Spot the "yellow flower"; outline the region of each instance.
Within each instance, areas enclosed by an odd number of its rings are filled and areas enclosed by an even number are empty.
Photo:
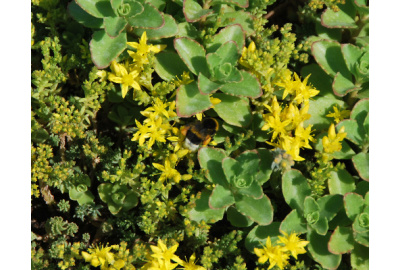
[[[341,150],[342,146],[340,142],[346,137],[347,133],[344,132],[345,128],[343,125],[337,134],[336,135],[334,123],[332,123],[328,131],[328,136],[324,136],[322,140],[323,147],[325,153],[332,153]]]
[[[178,264],[172,264],[171,261],[172,260],[178,263],[182,263],[182,261],[178,256],[174,254],[178,248],[179,244],[174,245],[168,249],[161,239],[159,239],[157,245],[158,246],[150,246],[151,249],[153,253],[151,257],[158,259],[159,264],[163,264],[166,270],[167,269],[171,269],[175,268]]]
[[[178,269],[191,270],[205,270],[207,269],[201,266],[196,265],[195,262],[196,258],[194,253],[193,253],[190,258],[188,262],[182,261],[181,261],[180,265],[184,267]]]
[[[168,123],[163,123],[163,118],[159,117],[155,120],[156,116],[154,113],[148,116],[150,117],[144,121],[144,125],[142,125],[135,119],[136,124],[139,130],[133,135],[132,141],[136,141],[139,140],[139,145],[142,146],[145,139],[150,138],[148,142],[148,149],[150,149],[156,141],[161,142],[166,142],[165,136],[169,131],[171,127]]]
[[[167,158],[164,163],[164,166],[160,164],[156,163],[153,163],[153,166],[162,172],[159,179],[162,183],[164,181],[167,179],[172,179],[175,183],[179,183],[180,179],[181,181],[181,176],[179,172],[175,169],[171,167],[171,164],[169,160]]]
[[[280,148],[284,149],[288,155],[289,153],[295,161],[301,161],[306,160],[300,156],[300,149],[302,146],[302,142],[300,138],[298,137],[282,136],[280,142]]]
[[[282,120],[278,117],[270,116],[266,119],[266,122],[267,124],[263,126],[262,130],[264,130],[267,128],[266,127],[271,128],[273,129],[272,142],[278,135],[282,136],[287,135],[287,131],[285,127],[289,125],[291,121],[291,120],[280,121]]]
[[[139,72],[135,69],[128,73],[128,72],[125,66],[118,63],[115,60],[111,62],[111,66],[112,73],[109,74],[108,79],[109,80],[113,82],[121,84],[122,93],[122,97],[124,98],[128,92],[129,88],[133,88],[140,91],[141,89],[140,85],[138,81],[139,77]]]
[[[150,112],[155,112],[153,113],[157,116],[165,116],[167,120],[170,117],[169,112],[165,109],[169,106],[168,105],[166,102],[165,104],[158,98],[156,98],[154,104],[153,102],[153,106],[146,108],[143,112],[142,110],[141,114],[149,118]]]
[[[285,236],[284,237],[278,236],[279,240],[278,243],[280,243],[284,245],[283,250],[285,251],[289,251],[294,258],[297,259],[297,255],[306,253],[306,251],[304,247],[309,243],[309,241],[301,240],[296,233],[291,233],[289,236],[287,233],[283,232],[281,233]]]
[[[313,148],[309,145],[309,141],[314,142],[315,140],[312,136],[311,134],[312,130],[311,131],[312,125],[309,125],[305,130],[303,126],[303,121],[300,125],[298,125],[295,131],[295,136],[301,139],[302,141],[302,147],[309,148],[307,149],[311,149]]]
[[[103,269],[119,269],[123,267],[124,266],[124,262],[119,260],[117,261],[116,262],[114,258],[115,254],[109,251],[112,249],[117,249],[120,247],[117,245],[113,245],[109,247],[98,246],[94,248],[90,248],[88,249],[89,253],[84,251],[82,251],[82,256],[85,260],[86,262],[90,262],[91,265],[95,267],[100,266],[102,270]],[[112,268],[109,266],[112,265]]]
[[[335,123],[338,123],[344,119],[349,117],[350,115],[350,111],[348,110],[342,110],[342,111],[338,109],[336,105],[334,105],[333,110],[334,108],[334,112],[331,112],[325,116],[334,118]]]
[[[304,102],[309,100],[312,97],[316,96],[320,91],[315,89],[312,85],[307,85],[310,74],[305,78],[303,82],[301,80],[297,74],[298,73],[294,73],[293,75],[293,79],[292,80],[291,76],[286,76],[280,80],[282,80],[283,81],[275,84],[280,87],[284,88],[283,99],[288,95],[292,95],[295,96],[293,100],[296,104],[300,104]]]
[[[145,30],[142,35],[139,41],[139,43],[135,42],[127,42],[128,45],[137,50],[136,52],[140,55],[146,55],[151,52],[158,53],[167,47],[165,46],[167,45],[147,45],[147,35]]]
[[[273,268],[276,264],[280,269],[284,269],[284,268],[288,263],[289,255],[284,251],[282,246],[277,245],[277,246],[272,245],[270,237],[268,236],[266,241],[266,245],[265,247],[264,245],[262,249],[254,248],[254,250],[255,254],[259,257],[258,262],[262,264],[263,264],[269,260],[269,265],[268,269],[269,269]]]

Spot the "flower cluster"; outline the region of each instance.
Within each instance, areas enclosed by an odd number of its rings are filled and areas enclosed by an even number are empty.
[[[254,253],[259,257],[258,261],[261,265],[269,261],[269,265],[268,269],[272,269],[275,265],[282,269],[286,268],[284,267],[289,264],[288,260],[290,256],[294,257],[297,261],[297,255],[306,253],[305,246],[310,242],[300,239],[296,233],[292,233],[289,235],[284,232],[281,233],[285,236],[278,236],[279,240],[273,245],[269,236],[266,241],[266,245],[261,248],[254,248]]]
[[[205,270],[205,268],[201,266],[196,265],[195,262],[196,259],[195,254],[192,254],[188,262],[181,260],[178,256],[174,254],[180,244],[176,244],[169,248],[165,245],[161,239],[159,239],[157,245],[158,246],[150,246],[152,253],[147,256],[148,262],[140,269],[147,270],[157,270],[155,269],[170,270],[175,269],[179,265],[184,267],[179,269],[192,270]],[[171,262],[172,259],[175,263]]]
[[[335,105],[333,108],[334,112],[331,112],[325,116],[329,117],[334,118],[334,122],[337,123],[338,123],[344,119],[349,117],[350,115],[350,111],[348,110],[341,110]]]
[[[328,136],[324,136],[322,140],[323,147],[325,153],[331,153],[342,150],[341,140],[342,142],[348,133],[344,132],[346,127],[342,126],[338,133],[336,133],[334,124],[331,124],[328,131]]]
[[[163,165],[157,163],[153,163],[154,167],[162,172],[160,176],[159,181],[163,182],[168,179],[169,180],[173,180],[173,182],[178,183],[182,180],[188,180],[192,178],[192,175],[189,174],[181,175],[175,168],[179,158],[177,154],[170,154],[165,160]],[[186,152],[187,154],[188,150],[182,150]]]

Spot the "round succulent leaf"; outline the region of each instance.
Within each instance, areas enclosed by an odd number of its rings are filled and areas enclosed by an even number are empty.
[[[112,7],[114,10],[115,11],[119,8],[124,1],[125,0],[111,0],[110,2]],[[132,0],[131,2],[133,2]]]
[[[213,13],[213,10],[207,9],[203,9],[201,5],[199,4],[194,0],[183,0],[183,12],[187,22],[194,22],[198,21],[204,17],[208,15]]]
[[[358,124],[356,120],[350,119],[346,119],[337,124],[336,129],[339,130],[344,126],[345,127],[345,131],[347,134],[345,138],[349,140],[357,145],[361,146],[365,143],[368,143],[366,133],[362,125],[360,127]]]
[[[163,9],[164,9],[166,5],[166,1],[164,0],[147,0],[146,2],[150,3],[158,9],[158,10],[163,11]]]
[[[223,84],[221,83],[214,82],[210,80],[200,72],[198,78],[198,86],[200,93],[207,95],[212,93],[218,90]]]
[[[131,209],[137,205],[138,203],[138,197],[137,193],[131,190],[130,190],[126,192],[126,194],[122,207],[124,211],[127,211]]]
[[[163,27],[165,23],[164,15],[152,5],[149,3],[143,3],[144,11],[132,17],[127,18],[129,25],[133,27],[136,27],[148,29],[154,29]]]
[[[217,184],[228,187],[228,183],[222,167],[222,161],[226,156],[225,152],[221,149],[217,149],[209,147],[202,147],[198,152],[198,158],[201,168],[205,169],[206,171],[205,175],[212,183]]]
[[[241,55],[240,55],[238,46],[235,41],[227,41],[218,48],[215,52],[215,54],[219,56],[219,57],[222,61],[222,63],[229,63],[233,66],[235,66],[238,60]]]
[[[111,37],[115,37],[117,36],[124,30],[127,23],[125,19],[120,17],[108,17],[104,18],[104,28],[108,36],[109,35]]]
[[[278,236],[281,236],[279,229],[280,223],[278,222],[273,222],[270,224],[265,226],[261,225],[258,225],[253,228],[248,234],[245,240],[245,246],[248,251],[252,253],[254,253],[254,248],[261,248],[263,244],[265,247],[267,238],[270,237],[271,241],[271,243],[276,243],[277,240],[279,240]]]
[[[357,74],[356,70],[356,66],[358,61],[364,52],[358,47],[352,44],[342,44],[341,46],[341,50],[346,64],[348,68],[353,75]]]
[[[356,188],[355,181],[353,177],[347,170],[343,169],[339,169],[336,171],[332,171],[330,174],[331,177],[328,179],[328,183],[329,193],[332,194],[339,194],[344,195],[349,192],[353,192]]]
[[[171,79],[176,79],[176,76],[180,77],[181,75],[182,77],[183,72],[189,72],[189,70],[177,53],[173,52],[161,52],[155,55],[155,57],[154,64],[155,62],[154,68],[156,72],[163,80],[168,81],[173,80]],[[175,63],[172,66],[171,63]]]
[[[302,234],[307,232],[307,225],[306,221],[303,216],[299,214],[299,212],[295,209],[294,209],[287,215],[281,223],[279,230],[288,234],[295,233]]]
[[[358,155],[353,156],[352,160],[355,168],[360,176],[363,180],[369,181],[369,155],[370,154],[361,152],[362,153],[356,154]]]
[[[241,70],[240,73],[243,79],[237,82],[233,82],[227,83],[222,86],[220,90],[225,93],[237,96],[241,96],[245,97],[256,98],[262,95],[262,89],[260,84],[257,78],[253,75],[245,71]]]
[[[81,8],[75,1],[71,1],[68,5],[68,9],[69,13],[76,21],[89,28],[103,28],[103,22],[104,22],[102,18],[98,18],[91,15]]]
[[[253,175],[249,175],[246,177],[242,175],[243,178],[247,180],[246,181],[251,183],[250,185],[246,187],[238,188],[238,193],[240,193],[240,194],[253,197],[255,199],[261,199],[264,194],[261,186],[258,182],[254,180],[254,176]]]
[[[95,32],[94,33],[92,39],[90,43],[90,49],[93,63],[95,64],[98,69],[103,69],[109,66],[112,60],[116,58],[124,51],[127,46],[127,39],[126,32],[124,31],[116,37],[112,38],[106,34],[105,30],[100,30]]]
[[[227,188],[218,184],[217,184],[213,190],[211,195],[209,199],[209,207],[212,209],[218,209],[225,208],[235,203],[235,200],[231,191]]]
[[[85,11],[91,15],[97,18],[102,18],[111,16],[115,16],[111,5],[109,0],[75,0],[78,5]]]
[[[216,93],[212,96],[221,100],[221,102],[215,105],[214,109],[221,118],[229,124],[240,127],[246,127],[251,123],[252,117],[248,99],[247,98],[243,98],[232,96],[222,93]]]
[[[211,76],[210,75],[207,64],[205,51],[202,45],[201,45],[196,41],[192,39],[184,37],[174,39],[174,47],[178,53],[181,58],[187,66],[191,72],[197,75],[201,72],[207,77]]]
[[[325,217],[320,217],[316,222],[311,224],[309,223],[308,222],[309,227],[313,229],[316,232],[321,235],[326,235],[326,232],[327,234],[329,228],[328,221]]]
[[[351,265],[353,269],[362,270],[369,270],[369,248],[365,246],[355,243],[354,248],[351,254]]]
[[[353,82],[351,74],[347,74],[347,72],[342,73],[338,72],[335,76],[334,79],[333,86],[332,84],[333,91],[337,96],[341,97],[352,91],[360,90],[362,88],[357,86],[353,83]]]
[[[353,224],[352,225],[353,231],[357,233],[367,233],[369,230],[369,214],[364,212],[360,214],[356,216],[356,217]]]
[[[348,70],[341,51],[341,45],[337,41],[329,40],[320,40],[315,42],[311,46],[312,54],[317,62],[324,71],[332,77],[334,77],[338,72],[342,74],[343,77],[347,78],[351,78],[351,74],[349,70]]]
[[[236,43],[238,50],[238,52],[241,52],[245,44],[245,34],[242,27],[238,24],[234,24],[226,27],[220,30],[218,34],[213,37],[212,42],[207,44],[207,52],[212,53],[216,51],[223,44],[229,41],[232,41]]]
[[[225,209],[211,209],[209,206],[209,199],[211,195],[211,191],[209,190],[202,190],[200,198],[195,201],[195,207],[191,209],[188,213],[190,219],[196,221],[196,222],[200,222],[204,220],[207,223],[214,223],[220,220],[223,218]]]
[[[70,199],[77,201],[79,204],[80,205],[88,204],[93,202],[95,197],[94,196],[91,192],[91,191],[87,189],[87,186],[83,186],[85,187],[84,191],[81,187],[81,189],[78,187],[73,187],[69,189],[69,195]]]
[[[273,208],[270,200],[265,194],[259,199],[255,199],[250,196],[242,195],[244,196],[235,196],[235,205],[237,210],[242,214],[254,221],[260,225],[267,225],[271,223],[273,219]]]
[[[362,213],[364,206],[364,200],[362,196],[358,194],[354,193],[351,192],[344,195],[344,204],[347,216],[352,220],[354,221],[359,214]]]
[[[177,35],[178,31],[178,26],[175,20],[171,15],[165,14],[164,15],[165,23],[162,27],[154,29],[135,28],[133,32],[138,36],[142,36],[142,34],[146,31],[147,38],[150,40],[156,40],[164,38],[168,38]],[[175,62],[171,62],[169,63],[174,63],[175,66]]]
[[[286,202],[292,209],[297,209],[301,215],[303,213],[304,205],[304,201],[307,196],[311,195],[311,189],[308,183],[306,178],[303,176],[301,172],[297,170],[291,169],[283,174],[282,179],[282,190],[284,198]]]
[[[247,36],[249,36],[253,35],[255,31],[254,28],[254,22],[253,24],[254,19],[252,15],[248,12],[240,11],[235,11],[231,12],[226,12],[221,15],[218,19],[220,18],[221,20],[221,26],[227,26],[232,25],[239,24],[245,32]]]
[[[356,120],[359,125],[363,125],[366,118],[369,112],[369,99],[367,98],[359,101],[355,104],[352,110],[350,115],[350,119],[352,119]]]
[[[329,8],[327,8],[321,17],[321,21],[322,25],[328,28],[339,28],[350,29],[357,28],[357,25],[355,21],[356,11],[356,10],[352,2],[354,1],[345,1],[347,2],[343,5],[344,4],[338,4],[339,9],[340,10],[336,12]]]
[[[229,157],[227,157],[222,160],[222,167],[227,180],[230,185],[234,185],[235,179],[236,177],[240,175],[242,171],[242,167],[240,163],[234,159]]]
[[[231,207],[228,208],[227,213],[227,218],[232,225],[236,227],[247,227],[251,226],[254,222],[250,219],[243,215],[239,212],[235,209],[237,208],[231,206]]]
[[[369,191],[369,182],[364,181],[360,181],[357,185],[356,190],[353,192],[358,194],[360,194],[358,195],[365,196]]]
[[[354,238],[355,242],[366,247],[369,247],[369,231],[363,232],[364,233],[359,233],[355,231],[354,232]],[[354,226],[353,229],[354,231]]]
[[[329,221],[333,219],[335,217],[339,210],[343,209],[343,196],[338,194],[334,194],[336,195],[326,195],[322,197],[320,197],[317,201],[318,204],[320,209],[320,213],[321,217],[326,217]]]
[[[210,5],[221,4],[236,5],[242,8],[246,8],[250,5],[249,4],[248,0],[212,0],[210,4]]]
[[[337,40],[341,40],[342,38],[342,31],[341,29],[331,28],[327,28],[323,26],[322,25],[320,20],[319,20],[315,22],[315,29],[317,34],[320,39],[326,39]]]
[[[115,14],[116,14],[121,17],[127,18],[129,17],[133,17],[143,12],[144,11],[144,7],[140,2],[136,1],[125,1],[125,2],[118,0],[120,1],[111,1],[111,6],[112,4]]]
[[[344,227],[338,226],[334,231],[332,234],[328,244],[328,249],[331,253],[336,254],[343,254],[351,252],[354,248],[354,241],[353,232],[351,228],[352,227]]]
[[[307,235],[307,239],[309,242],[307,248],[311,254],[315,261],[317,261],[323,268],[330,269],[337,269],[341,262],[341,255],[334,254],[328,251],[328,243],[332,234],[328,232],[326,235],[319,235],[316,231],[309,229]]]
[[[196,82],[192,82],[186,85],[182,85],[178,88],[176,96],[176,109],[178,117],[189,117],[196,114],[200,113],[212,107],[212,104],[210,100],[210,96],[201,94],[197,86]]]
[[[238,156],[236,157],[236,161],[238,161],[242,168],[243,169],[242,173],[246,175],[250,174],[254,174],[259,170],[260,160],[257,151],[253,150],[249,150],[242,153]]]
[[[199,37],[200,33],[200,31],[192,24],[185,21],[178,24],[178,34],[176,34],[180,37],[187,37],[192,39],[196,39]]]
[[[317,222],[320,216],[319,214],[320,210],[319,204],[316,201],[313,197],[309,196],[307,196],[304,201],[304,216],[309,224],[312,224]],[[318,215],[315,215],[315,213],[318,213]]]
[[[272,172],[272,168],[273,156],[270,150],[263,148],[258,148],[257,151],[260,158],[260,166],[259,171],[256,176],[256,178],[257,182],[261,185],[268,181],[270,177]]]
[[[347,217],[346,211],[343,207],[342,209],[338,211],[337,215],[330,221],[329,222],[329,230],[334,230],[337,226],[348,227],[352,225],[353,221]]]

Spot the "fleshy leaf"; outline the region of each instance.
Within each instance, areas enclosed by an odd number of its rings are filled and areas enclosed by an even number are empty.
[[[335,217],[339,210],[343,209],[343,198],[340,194],[337,194],[333,195],[326,195],[318,199],[317,202],[319,206],[320,210],[320,216],[322,217],[326,217],[328,221],[332,220]]]
[[[238,6],[242,8],[247,8],[249,5],[248,0],[212,0],[210,5],[221,4],[237,5]]]
[[[307,180],[300,171],[292,169],[292,170],[285,172],[282,178],[282,191],[286,202],[292,209],[296,209],[301,214],[303,213],[304,203],[305,198],[311,194],[311,190],[308,184]]]
[[[75,1],[71,1],[68,5],[68,10],[71,16],[78,22],[89,28],[100,28],[104,27],[103,24],[103,19],[94,17],[81,8]]]
[[[328,28],[357,28],[357,25],[354,19],[356,14],[356,12],[355,8],[351,2],[354,2],[352,1],[346,1],[345,5],[340,4],[338,5],[339,9],[340,10],[336,12],[329,8],[323,13],[321,17],[321,21],[322,25]]]
[[[203,9],[201,5],[199,4],[194,0],[184,0],[183,3],[183,12],[187,21],[190,22],[194,22],[198,21],[204,17],[208,15],[213,13],[213,10],[207,9]]]
[[[111,16],[115,16],[109,0],[75,0],[78,5],[85,11],[91,15],[97,18],[102,18]]]
[[[210,208],[215,209],[219,209],[227,207],[231,205],[235,202],[233,195],[230,190],[222,186],[217,184],[213,190],[209,200],[209,204]]]
[[[163,38],[167,38],[175,36],[178,32],[178,26],[175,21],[175,20],[171,15],[165,14],[164,15],[165,23],[162,27],[154,29],[148,29],[138,28],[134,29],[134,33],[138,36],[142,35],[145,30],[147,35],[147,36],[149,40],[154,40]]]
[[[359,126],[356,120],[351,119],[348,119],[341,121],[336,127],[337,130],[340,130],[343,126],[345,127],[345,131],[347,134],[345,138],[360,146],[362,146],[364,143],[368,143],[368,141],[363,141],[368,139],[366,136],[363,126]]]
[[[157,73],[163,80],[168,81],[173,80],[171,79],[176,79],[176,76],[180,77],[181,75],[182,77],[183,72],[189,72],[189,70],[177,53],[171,52],[162,52],[155,55],[155,64],[154,68]],[[175,63],[172,66],[171,63]]]
[[[254,31],[254,26],[253,22],[254,20],[251,14],[247,12],[241,11],[235,11],[231,12],[227,12],[223,13],[220,17],[222,26],[227,26],[237,24],[239,24],[243,29],[248,36],[253,35]]]
[[[359,126],[362,126],[364,123],[365,119],[367,116],[369,112],[369,99],[363,99],[359,101],[354,105],[354,106],[351,113],[350,118],[356,120]]]
[[[354,249],[354,242],[353,233],[351,227],[342,227],[338,226],[332,234],[328,246],[329,251],[334,254],[343,254],[348,253],[352,250]]]
[[[181,58],[185,63],[192,73],[198,75],[200,72],[207,77],[210,76],[206,60],[204,48],[196,41],[189,38],[184,37],[180,38],[176,38],[174,41],[174,46],[176,50]]]
[[[258,148],[257,151],[259,155],[260,159],[260,170],[256,176],[257,182],[261,185],[268,181],[272,172],[272,167],[271,167],[273,160],[273,156],[271,152],[267,149],[262,148]]]
[[[271,237],[271,242],[274,243],[278,240],[279,240],[278,236],[282,236],[281,235],[279,231],[279,227],[280,223],[278,222],[273,222],[270,224],[265,226],[259,225],[255,226],[248,234],[245,240],[245,246],[248,251],[252,253],[254,252],[254,248],[261,248],[261,245],[265,245],[267,237]]]
[[[128,22],[130,26],[148,29],[155,29],[163,27],[165,23],[164,14],[159,11],[152,5],[149,3],[145,3],[143,4],[144,10],[142,13],[136,15],[128,18]]]
[[[307,247],[315,261],[321,264],[322,268],[332,269],[336,269],[340,265],[341,259],[341,255],[331,254],[328,249],[328,243],[332,234],[328,232],[325,236],[317,234],[314,230],[309,230],[307,234],[307,240],[310,242]]]
[[[117,36],[124,30],[127,23],[125,19],[120,17],[106,17],[105,19],[104,17],[104,22],[105,30],[108,35],[113,38]]]
[[[343,75],[343,74],[339,72],[334,76],[334,81],[332,87],[335,94],[336,95],[341,97],[345,95],[350,92],[361,89],[360,87],[355,86],[352,80],[351,74],[347,74],[347,71],[343,73],[347,75]]]
[[[201,194],[200,198],[196,200],[194,208],[190,210],[188,214],[191,220],[193,220],[199,222],[203,220],[208,223],[214,223],[222,219],[223,218],[225,209],[211,209],[209,206],[209,198],[211,194],[211,191],[207,190],[203,190]]]
[[[124,51],[127,46],[127,39],[125,30],[121,34],[114,38],[109,37],[103,29],[98,31],[94,32],[92,39],[90,43],[90,47],[92,59],[97,68],[101,69],[105,68],[109,66],[112,60],[113,60],[117,57]]]
[[[228,183],[222,168],[222,161],[226,156],[223,150],[207,147],[202,147],[198,152],[198,159],[201,167],[206,170],[206,176],[209,180],[215,184],[218,184],[227,187]]]
[[[260,198],[262,199],[255,199],[251,197],[243,195],[245,196],[235,197],[235,204],[236,208],[240,213],[261,225],[267,225],[271,223],[273,219],[273,208],[270,199],[265,195]]]
[[[357,216],[361,213],[364,207],[364,200],[362,196],[358,194],[354,193],[347,193],[344,197],[344,204],[347,216],[352,220],[354,221]]]
[[[228,41],[234,41],[238,47],[238,51],[241,52],[245,44],[245,34],[241,26],[237,24],[238,25],[231,25],[226,27],[219,31],[219,33],[212,38],[212,42],[207,44],[207,51],[208,53],[212,53],[216,51],[220,46]]]
[[[328,181],[329,193],[332,194],[339,194],[343,195],[349,192],[350,192],[354,191],[356,187],[355,185],[355,181],[354,179],[348,171],[344,169],[338,169],[338,171],[332,171],[330,175],[331,176]]]
[[[230,185],[234,185],[234,181],[236,177],[237,176],[241,174],[242,170],[241,164],[233,158],[227,157],[222,160],[222,167],[225,175]]]
[[[362,245],[356,244],[354,245],[354,249],[351,254],[351,265],[353,269],[362,270],[369,270],[369,248]]]
[[[199,73],[198,80],[198,85],[199,89],[202,94],[210,94],[218,90],[223,84],[221,83],[217,83],[210,80],[205,76],[201,73]]]
[[[211,108],[212,104],[210,100],[210,96],[201,94],[195,82],[191,82],[190,84],[180,86],[177,91],[176,103],[177,115],[181,117],[189,117],[198,113],[200,113],[210,108]]]
[[[341,50],[346,64],[348,68],[353,75],[355,75],[357,74],[356,70],[356,66],[358,61],[362,55],[362,50],[358,47],[352,44],[344,44],[341,46]]]
[[[250,219],[238,212],[236,208],[231,206],[231,207],[228,208],[227,213],[227,218],[233,226],[238,227],[247,227],[251,226],[254,222]]]
[[[255,98],[259,97],[262,93],[261,85],[255,76],[245,71],[240,71],[241,74],[243,78],[244,79],[238,82],[228,83],[227,83],[222,86],[220,90],[225,93],[237,96],[242,96],[246,97]]]
[[[358,172],[361,178],[367,181],[369,181],[369,155],[370,154],[361,152],[353,157],[352,159],[354,166]]]
[[[300,215],[296,209],[294,209],[287,215],[281,223],[279,230],[282,232],[286,232],[288,234],[293,233],[297,233],[301,234],[307,232],[307,227],[306,220]]]
[[[222,93],[216,93],[212,96],[221,100],[221,103],[214,105],[214,109],[221,118],[229,124],[236,126],[243,127],[247,126],[251,123],[252,117],[248,99],[246,98],[241,98],[232,96]]]

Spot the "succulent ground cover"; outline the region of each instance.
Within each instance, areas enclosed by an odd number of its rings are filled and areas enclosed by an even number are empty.
[[[293,1],[258,0],[31,0],[31,265],[33,269],[355,269],[369,269],[369,6],[367,0],[315,0]],[[202,134],[200,123],[193,133],[203,142],[197,150],[189,150],[185,142],[188,128],[209,118],[215,119],[217,127],[209,138]]]

